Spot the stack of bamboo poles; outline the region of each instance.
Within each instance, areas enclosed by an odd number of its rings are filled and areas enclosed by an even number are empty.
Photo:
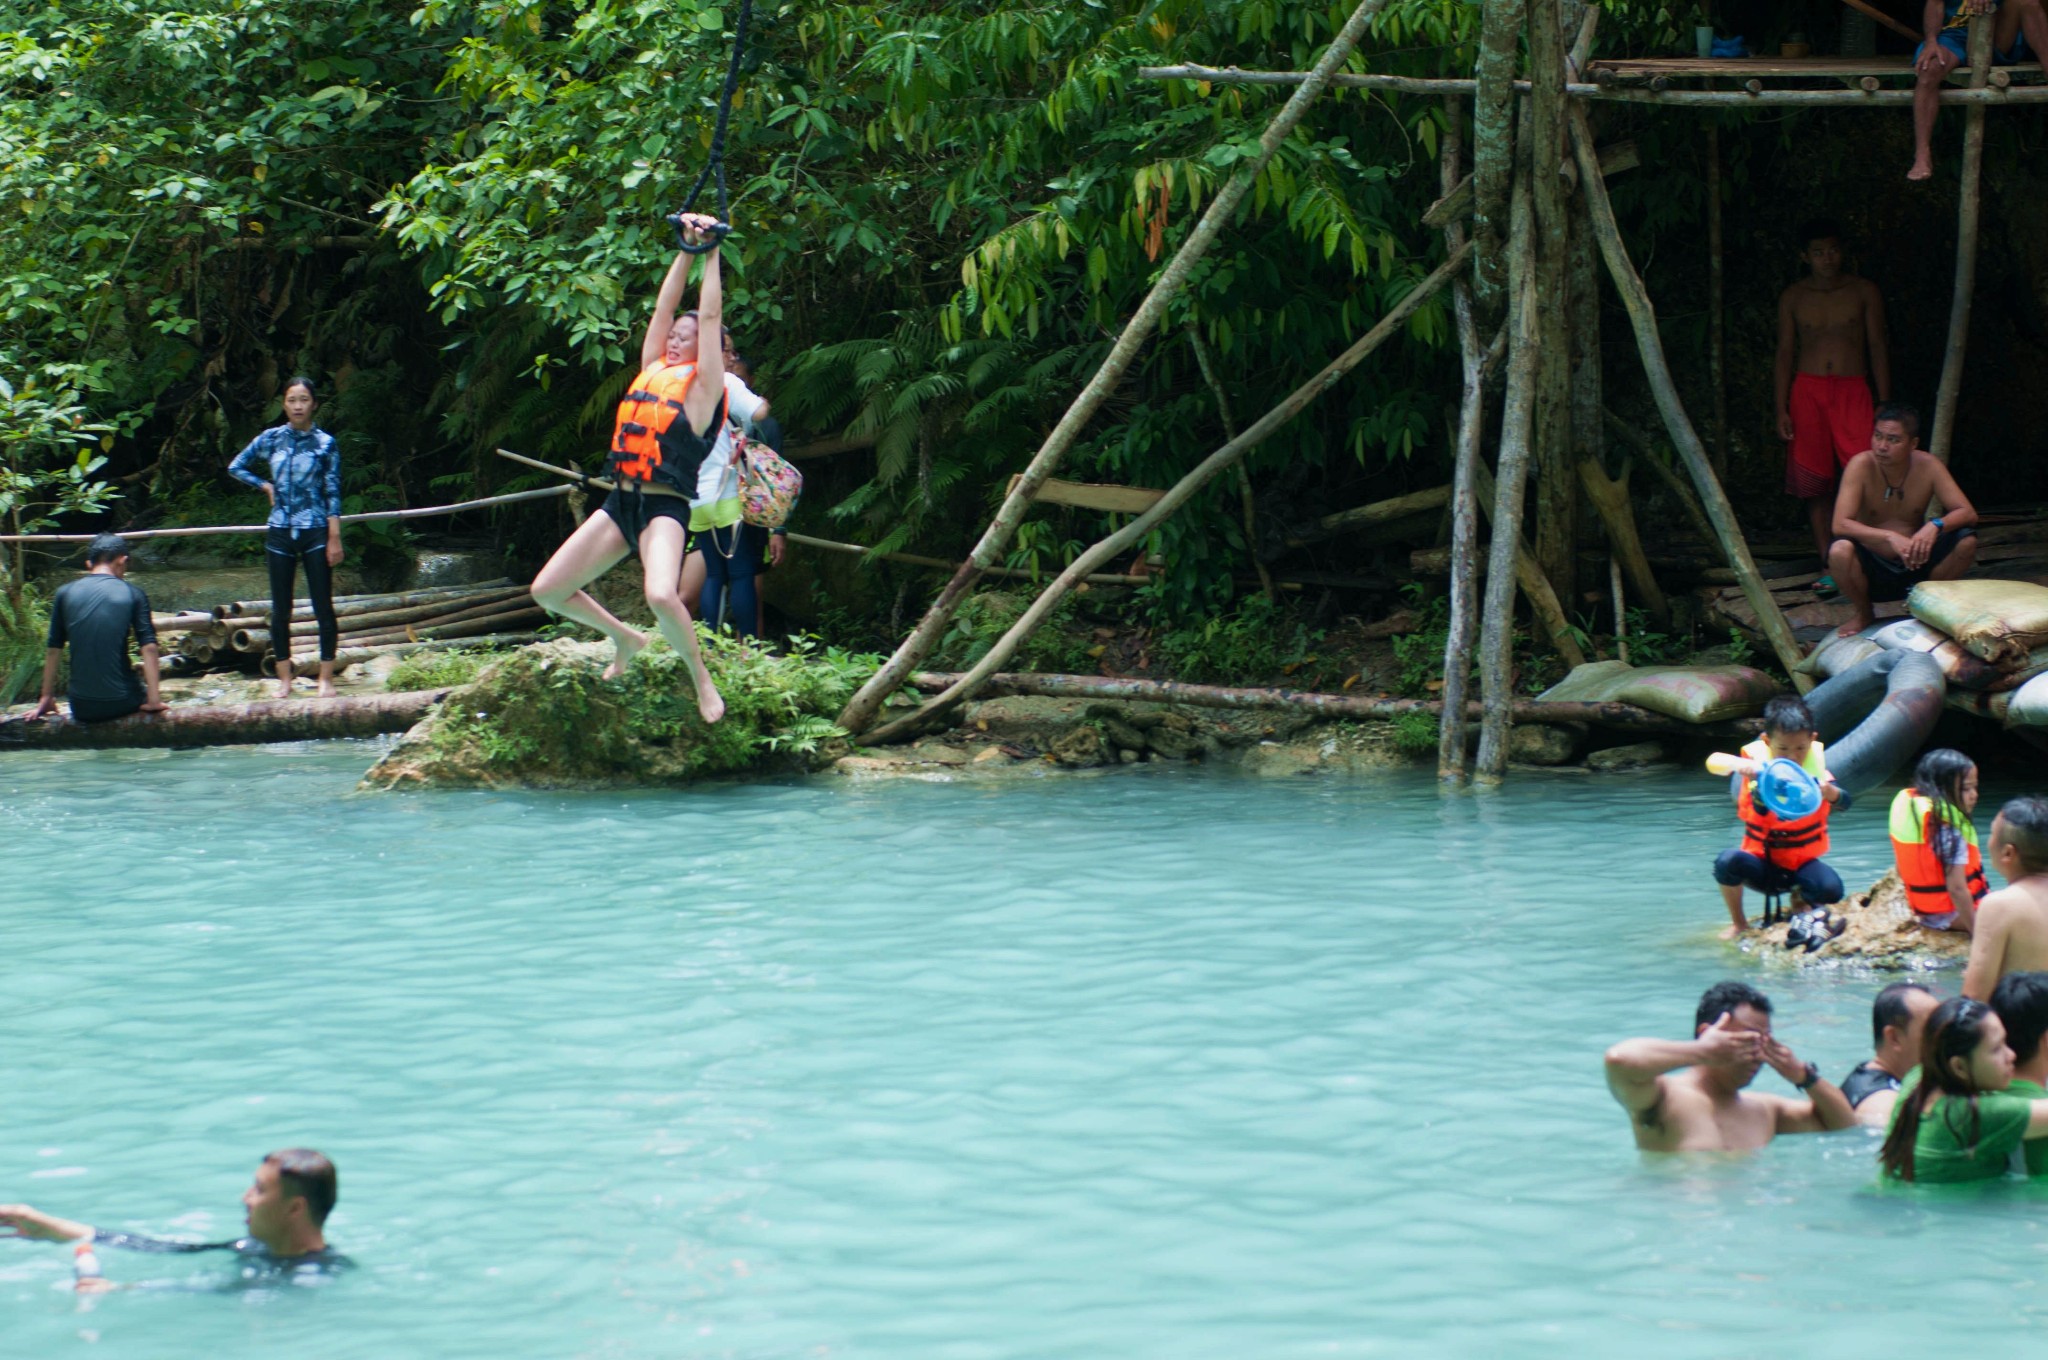
[[[399,593],[344,595],[334,601],[339,630],[336,670],[382,655],[400,655],[447,646],[510,645],[531,641],[546,614],[532,599],[528,587],[502,580],[484,585],[447,587]],[[267,600],[238,600],[203,611],[155,616],[154,623],[168,653],[184,659],[171,665],[174,673],[193,673],[216,667],[272,666],[288,653],[298,671],[318,668],[317,625],[310,604],[298,605],[289,622],[289,653],[276,646]]]

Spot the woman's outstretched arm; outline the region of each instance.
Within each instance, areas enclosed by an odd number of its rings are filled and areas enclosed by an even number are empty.
[[[686,253],[678,251],[658,292],[655,308],[643,339],[641,365],[643,370],[662,358],[667,336],[672,326],[687,283],[691,257]]]
[[[721,249],[715,246],[703,256],[704,270],[699,286],[697,313],[698,317],[697,374],[685,399],[688,417],[693,429],[701,429],[715,415],[724,392],[724,360],[722,306]],[[686,214],[683,219],[685,231],[700,241],[705,231],[715,224],[715,219],[699,214]]]

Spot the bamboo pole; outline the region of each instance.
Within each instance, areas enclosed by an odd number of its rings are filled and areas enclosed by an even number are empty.
[[[379,609],[399,608],[515,585],[508,577],[469,585],[425,588],[417,591],[336,596],[334,602],[337,617]],[[268,622],[271,603],[268,599],[235,601],[212,607],[210,618],[237,626],[247,626],[252,621]],[[309,603],[295,606],[292,615],[294,621],[315,617]]]
[[[1733,511],[1678,396],[1657,330],[1654,308],[1643,283],[1629,259],[1598,166],[1583,109],[1572,109],[1572,131],[1581,173],[1581,186],[1608,269],[1631,321],[1648,382],[1677,452],[1691,474],[1706,514],[1775,655],[1801,694],[1812,688],[1814,681],[1796,669],[1804,654],[1752,559]]]
[[[1623,590],[1622,570],[1619,557],[1609,556],[1610,589],[1615,621],[1615,637],[1618,659],[1625,664],[1629,663],[1626,611]]]
[[[337,606],[335,613],[337,623],[343,631],[363,631],[371,625],[400,624],[438,617],[528,594],[526,586],[509,586],[428,601],[405,607],[344,612]],[[255,630],[270,633],[272,620],[267,614],[219,620],[220,625],[233,632]],[[318,630],[317,618],[308,611],[304,617],[295,609],[289,621],[289,631],[294,635],[311,635]]]
[[[0,749],[89,749],[211,746],[370,736],[404,731],[422,718],[449,691],[437,690],[319,699],[274,700],[233,706],[172,708],[158,715],[138,714],[105,722],[81,723],[68,719],[0,721]]]
[[[1482,15],[1474,94],[1473,237],[1476,245],[1473,296],[1483,325],[1496,326],[1508,306],[1509,266],[1504,247],[1510,211],[1510,194],[1515,173],[1514,72],[1525,0],[1485,0]]]
[[[413,642],[386,643],[338,649],[334,662],[334,673],[338,675],[346,668],[383,656],[404,656],[426,651],[473,648],[495,648],[521,646],[541,640],[537,632],[526,631],[493,633],[470,637],[438,639]],[[320,659],[316,653],[293,657],[295,671],[302,674],[319,667]]]
[[[1708,300],[1709,322],[1709,382],[1711,390],[1714,440],[1710,459],[1717,475],[1725,474],[1727,463],[1727,415],[1725,381],[1724,252],[1722,209],[1722,182],[1717,121],[1708,118],[1706,139],[1709,276]]]
[[[1299,527],[1290,533],[1284,541],[1287,548],[1299,548],[1341,534],[1363,530],[1443,507],[1451,502],[1453,485],[1445,484],[1334,513]]]
[[[1415,714],[1437,715],[1446,707],[1440,700],[1389,699],[1274,688],[1242,688],[1126,678],[1035,673],[998,673],[987,676],[980,688],[983,694],[1102,699],[1183,704],[1194,707],[1240,710],[1288,709],[1336,719],[1388,719]],[[1622,702],[1515,700],[1510,709],[1516,723],[1584,723],[1631,730],[1702,735],[1754,731],[1755,721],[1695,725]],[[909,677],[908,684],[924,692],[945,692],[964,679],[961,674],[918,672]],[[1476,703],[1466,705],[1466,719],[1478,716],[1481,707]]]
[[[862,556],[952,572],[965,569],[963,564],[944,559],[892,551],[879,550],[868,546],[846,543],[790,532],[785,535],[791,544],[851,555]],[[513,462],[575,480],[580,487],[584,485],[607,492],[613,489],[613,483],[606,479],[590,476],[578,470],[548,463],[500,448],[495,453]],[[1092,574],[1085,578],[1090,584],[1113,585],[1144,585],[1150,580],[1149,576],[1134,574]],[[1010,579],[1038,580],[1033,573],[1018,569],[990,567],[983,574]]]
[[[1762,87],[1756,90],[1662,90],[1573,82],[1564,91],[1574,100],[1653,104],[1686,107],[1748,108],[1780,106],[1883,108],[1911,107],[1914,95],[1912,89],[1798,89]],[[1142,79],[1182,79],[1211,83],[1285,86],[1301,83],[1306,73],[1182,65],[1167,67],[1140,67],[1135,74]],[[1339,87],[1429,95],[1475,95],[1479,84],[1472,78],[1433,78],[1370,74],[1347,74],[1334,77],[1329,83]],[[1942,105],[2015,105],[2048,102],[2048,85],[1991,86],[1980,89],[1944,89],[1939,98]],[[1528,91],[1529,81],[1515,81],[1514,90]]]
[[[1508,315],[1510,338],[1494,492],[1490,497],[1481,489],[1482,500],[1492,502],[1492,537],[1482,611],[1479,657],[1483,711],[1473,779],[1495,785],[1505,777],[1511,697],[1511,663],[1516,575],[1522,555],[1521,528],[1534,413],[1538,335],[1536,315],[1533,190],[1525,164],[1518,156],[1510,229],[1511,294]]]
[[[1463,278],[1454,281],[1454,320],[1458,337],[1462,383],[1452,488],[1449,606],[1443,676],[1438,765],[1439,782],[1459,784],[1466,780],[1465,704],[1476,632],[1479,510],[1476,474],[1482,463],[1485,393],[1483,358],[1470,284]],[[1444,128],[1440,138],[1441,180],[1447,187],[1461,179],[1463,111],[1460,99],[1444,98]],[[1442,224],[1447,252],[1462,248],[1466,238],[1462,220],[1454,215]]]
[[[1373,328],[1295,392],[1184,476],[1150,509],[1082,553],[1037,598],[958,684],[910,713],[875,730],[869,738],[879,744],[908,734],[972,697],[984,678],[998,670],[1087,571],[1135,544],[1246,453],[1279,430],[1399,330],[1427,300],[1443,289],[1470,260],[1470,244],[1455,252],[1394,306]]]
[[[547,611],[535,606],[491,615],[464,622],[426,626],[378,634],[368,634],[342,640],[353,649],[370,648],[406,642],[471,638],[505,632],[528,631],[548,620]],[[294,665],[318,665],[317,651],[306,657],[294,655]],[[274,660],[274,654],[266,653],[266,661]]]
[[[1976,103],[1966,111],[1960,186],[1954,284],[1944,357],[1927,450],[1945,465],[1950,459],[1970,324],[1978,248],[1985,117],[1985,106]],[[1979,13],[1969,21],[1970,88],[1983,89],[1990,74],[1993,16]],[[1932,506],[1928,513],[1939,514],[1939,506]]]
[[[460,622],[493,614],[534,607],[527,587],[521,586],[494,593],[488,598],[418,606],[414,608],[348,617],[345,627],[337,629],[340,636],[359,636],[400,631],[409,626],[427,626]],[[234,630],[230,641],[237,651],[261,652],[271,647],[274,632],[266,627],[244,627]],[[294,639],[317,637],[318,623],[301,624],[293,622],[288,635]]]
[[[1239,164],[1125,326],[1099,370],[1078,395],[1013,486],[963,566],[945,586],[915,629],[853,697],[838,718],[839,726],[857,734],[871,726],[883,703],[938,643],[955,610],[985,570],[996,563],[1007,548],[1042,485],[1157,330],[1171,300],[1182,291],[1192,269],[1234,217],[1253,184],[1366,33],[1387,0],[1362,0],[1260,139],[1258,153]]]
[[[480,508],[566,495],[568,487],[548,487],[482,498],[445,505],[392,511],[358,513],[338,517],[342,524],[398,520],[449,514]],[[116,531],[128,541],[176,537],[191,537],[268,532],[269,525],[241,525],[237,526],[205,526],[152,530]],[[34,534],[0,535],[0,543],[88,543],[100,535],[92,534]]]
[[[1265,596],[1270,601],[1277,600],[1275,585],[1260,552],[1255,501],[1248,468],[1241,462],[1236,469],[1239,488],[1246,549]],[[1198,327],[1190,323],[1186,329],[1198,366],[1216,401],[1219,418],[1227,440],[1235,439],[1239,432],[1227,395],[1209,348]]]

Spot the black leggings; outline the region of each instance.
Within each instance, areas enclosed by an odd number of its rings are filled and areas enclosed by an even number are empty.
[[[332,570],[326,558],[327,534],[325,528],[291,529],[272,527],[266,541],[271,597],[270,631],[273,651],[280,662],[291,659],[290,621],[294,610],[295,566],[303,561],[310,600],[317,624],[321,660],[330,661],[336,657],[338,631],[332,596]]]

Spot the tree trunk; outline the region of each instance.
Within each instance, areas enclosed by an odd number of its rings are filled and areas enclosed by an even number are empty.
[[[1508,234],[1511,190],[1515,176],[1514,70],[1523,18],[1524,0],[1484,0],[1474,99],[1473,231],[1475,242],[1474,297],[1484,329],[1497,325],[1508,304],[1509,268],[1504,242]]]
[[[1521,528],[1537,383],[1537,339],[1532,190],[1526,171],[1517,176],[1514,190],[1509,250],[1512,280],[1508,322],[1510,333],[1507,382],[1500,433],[1488,575],[1485,587],[1480,652],[1481,683],[1484,712],[1474,774],[1479,782],[1497,783],[1504,779],[1512,692],[1511,660],[1516,573],[1522,553]]]
[[[1796,669],[1804,654],[1753,561],[1734,513],[1679,398],[1659,337],[1654,309],[1642,281],[1628,258],[1599,169],[1583,110],[1572,109],[1574,148],[1580,167],[1582,187],[1604,259],[1631,321],[1649,384],[1674,445],[1692,477],[1712,527],[1775,654],[1801,694],[1811,689],[1815,681]]]
[[[1291,420],[1399,330],[1414,313],[1468,264],[1469,246],[1452,255],[1395,306],[1369,332],[1237,438],[1218,449],[1165,493],[1152,508],[1083,553],[1043,590],[1031,606],[955,686],[908,715],[877,728],[870,739],[879,742],[890,741],[922,727],[972,696],[982,680],[999,669],[1082,576],[1100,563],[1133,546],[1210,481]]]
[[[1454,283],[1454,318],[1459,340],[1462,388],[1452,490],[1449,609],[1443,676],[1438,773],[1439,781],[1456,784],[1466,780],[1465,708],[1477,619],[1479,506],[1476,475],[1481,466],[1485,408],[1482,346],[1470,287],[1462,278]],[[1441,177],[1447,195],[1462,175],[1463,103],[1459,98],[1445,98],[1445,128],[1440,141]],[[1466,244],[1463,223],[1454,217],[1444,224],[1445,247],[1453,252]]]
[[[988,676],[981,693],[1172,703],[1223,709],[1286,709],[1342,719],[1386,719],[1415,714],[1438,714],[1445,706],[1438,700],[1385,699],[1274,688],[1236,688],[1150,680],[1034,673],[1001,673]],[[1517,699],[1509,708],[1515,721],[1525,723],[1581,722],[1607,727],[1650,732],[1719,733],[1720,726],[1694,725],[1621,702],[1548,702]],[[911,676],[910,685],[926,692],[949,690],[964,678],[954,673],[918,673]],[[1467,718],[1480,716],[1479,704],[1467,705]]]
[[[1646,611],[1661,624],[1669,621],[1668,603],[1652,572],[1638,534],[1632,511],[1627,478],[1610,479],[1599,461],[1591,457],[1581,459],[1577,469],[1587,497],[1601,519],[1609,540],[1613,559],[1625,570]]]
[[[1516,542],[1513,555],[1514,581],[1530,604],[1532,612],[1552,646],[1569,666],[1582,665],[1587,660],[1572,631],[1561,600],[1525,542]],[[1498,490],[1494,475],[1481,459],[1474,473],[1474,482],[1480,510],[1490,518],[1497,507]]]
[[[212,746],[368,736],[404,731],[418,721],[449,691],[438,690],[327,699],[273,700],[233,706],[176,708],[157,715],[135,715],[107,722],[81,723],[67,719],[0,721],[0,749],[75,749]]]
[[[1533,469],[1535,526],[1529,537],[1536,559],[1558,594],[1568,599],[1575,594],[1578,484],[1571,431],[1570,228],[1568,185],[1561,170],[1570,153],[1564,124],[1566,51],[1559,0],[1529,0],[1530,111],[1535,232],[1538,359]]]
[[[1643,461],[1662,482],[1681,507],[1696,534],[1709,549],[1718,551],[1718,538],[1691,485],[1665,462],[1661,451],[1646,434],[1603,407],[1601,416],[1608,430],[1619,435],[1640,453]]]
[[[1711,392],[1714,440],[1710,460],[1717,474],[1725,474],[1728,457],[1725,370],[1724,261],[1722,209],[1722,188],[1718,125],[1713,114],[1706,119],[1707,196],[1709,268],[1708,293],[1709,331],[1708,369]]]
[[[1255,181],[1362,38],[1386,0],[1361,0],[1318,62],[1262,135],[1258,154],[1240,165],[1214,199],[1125,327],[1099,370],[1076,398],[1012,488],[960,571],[949,581],[910,636],[852,698],[837,719],[841,727],[858,734],[871,726],[884,701],[937,644],[955,610],[986,568],[995,564],[1006,550],[1040,488],[1156,331],[1170,301],[1182,291],[1190,272],[1233,218]]]
[[[1972,104],[1966,111],[1958,216],[1955,274],[1944,358],[1927,449],[1945,465],[1950,459],[1970,322],[1978,248],[1983,150],[1986,110],[1984,104]],[[1970,89],[1982,89],[1990,74],[1993,17],[1986,13],[1972,18],[1969,27]],[[1927,513],[1939,514],[1938,502]]]

